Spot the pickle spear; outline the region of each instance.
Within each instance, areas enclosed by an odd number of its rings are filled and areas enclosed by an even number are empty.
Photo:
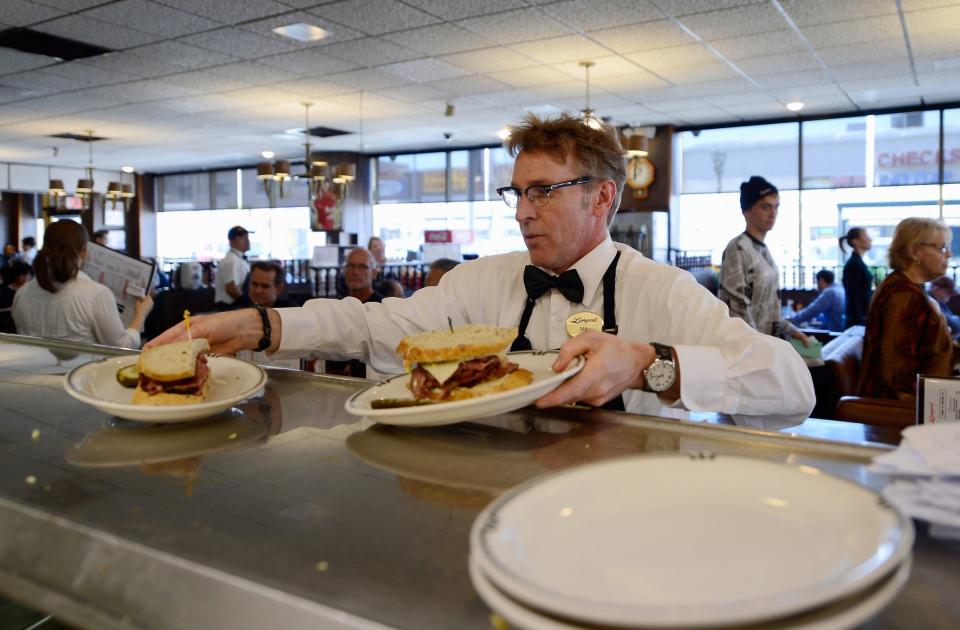
[[[139,381],[139,372],[137,364],[133,364],[117,370],[116,379],[123,387],[130,388],[135,388]]]

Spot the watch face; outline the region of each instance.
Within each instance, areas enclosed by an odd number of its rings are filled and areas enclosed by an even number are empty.
[[[646,370],[644,374],[648,387],[655,392],[661,392],[667,390],[673,385],[675,378],[675,368],[671,362],[657,360]]]

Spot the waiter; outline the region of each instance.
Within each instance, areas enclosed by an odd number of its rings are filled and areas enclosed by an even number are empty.
[[[219,264],[215,278],[215,303],[218,310],[223,311],[232,309],[243,297],[242,287],[250,270],[245,254],[250,248],[249,231],[241,226],[234,226],[228,232],[229,250]]]
[[[536,403],[543,407],[579,401],[601,406],[622,396],[626,410],[670,415],[670,407],[799,421],[808,415],[815,401],[810,375],[799,356],[786,342],[754,331],[741,320],[730,318],[725,307],[683,270],[653,262],[631,248],[611,241],[608,228],[618,207],[626,176],[623,150],[611,130],[594,130],[568,114],[549,120],[531,115],[513,129],[506,146],[516,158],[511,185],[498,190],[507,204],[513,207],[527,250],[465,262],[446,274],[436,287],[425,287],[406,300],[389,300],[381,304],[362,304],[358,299],[312,300],[299,309],[247,310],[194,319],[192,334],[207,337],[217,352],[261,346],[281,356],[305,355],[335,359],[357,358],[369,362],[379,372],[401,372],[402,364],[394,349],[403,336],[421,331],[471,323],[518,327],[520,332],[513,348],[561,349],[553,369],[560,371],[579,354],[586,358],[585,368]],[[150,343],[165,343],[186,336],[182,323]]]

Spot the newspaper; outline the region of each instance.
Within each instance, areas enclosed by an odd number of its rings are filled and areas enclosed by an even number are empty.
[[[145,296],[150,289],[154,276],[154,264],[150,263],[98,244],[91,242],[87,244],[88,254],[83,271],[95,281],[108,287],[114,295],[123,324],[128,327],[134,316],[134,307],[138,298]]]

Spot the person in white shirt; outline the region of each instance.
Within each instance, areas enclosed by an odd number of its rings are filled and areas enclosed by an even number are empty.
[[[249,231],[241,226],[234,226],[228,232],[228,239],[231,247],[218,266],[215,278],[215,302],[218,310],[229,310],[235,307],[243,296],[242,287],[250,270],[244,254],[250,249]]]
[[[512,348],[560,349],[553,369],[562,370],[577,356],[585,356],[586,364],[579,373],[536,402],[542,408],[580,400],[593,405],[618,404],[627,411],[676,415],[675,410],[710,411],[800,422],[815,405],[811,375],[798,355],[785,341],[753,331],[743,320],[729,317],[726,307],[683,270],[651,261],[630,247],[611,241],[608,228],[618,207],[626,177],[624,153],[612,130],[594,130],[569,114],[546,120],[531,115],[513,129],[506,146],[516,158],[511,185],[497,189],[509,206],[513,208],[528,251],[487,257],[463,263],[443,276],[437,287],[425,287],[406,299],[366,305],[351,297],[341,300],[315,299],[298,308],[265,311],[272,333],[268,333],[255,309],[194,319],[193,334],[207,337],[215,351],[229,353],[259,345],[279,356],[311,356],[336,359],[358,358],[381,372],[401,373],[402,363],[395,349],[403,335],[466,323],[520,327]],[[569,339],[566,322],[602,316],[602,331],[587,330]],[[181,323],[149,344],[163,343],[187,337]]]
[[[13,304],[13,316],[18,333],[47,338],[130,348],[138,348],[140,344],[140,327],[153,306],[153,300],[149,296],[139,299],[135,306],[134,316],[128,327],[123,326],[112,291],[105,286],[96,282],[80,270],[87,255],[88,238],[85,228],[75,221],[63,220],[51,224],[45,232],[43,247],[34,260],[35,277],[16,292]]]
[[[22,239],[22,248],[19,257],[27,264],[32,266],[37,253],[36,244],[36,239],[32,236],[27,236]]]

